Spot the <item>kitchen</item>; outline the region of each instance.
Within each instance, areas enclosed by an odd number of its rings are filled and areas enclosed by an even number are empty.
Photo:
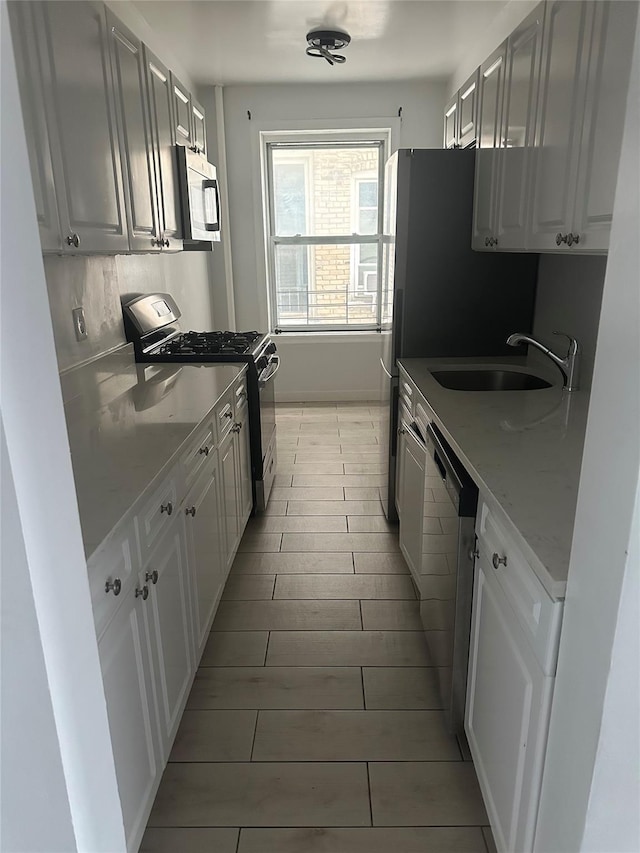
[[[29,370],[31,379],[38,388],[37,401],[23,401],[21,406],[33,406],[30,417],[20,422],[20,430],[16,430],[16,417],[20,413],[19,400],[14,398],[12,389],[16,386],[7,379],[4,384],[3,414],[7,430],[7,441],[16,490],[23,515],[23,534],[29,543],[29,557],[34,573],[40,559],[43,569],[48,561],[56,566],[68,565],[68,574],[56,571],[54,577],[48,572],[38,577],[41,585],[37,588],[34,581],[33,595],[38,595],[38,628],[51,642],[43,643],[44,662],[41,658],[34,663],[34,672],[42,673],[45,662],[50,694],[56,697],[55,716],[57,732],[52,732],[53,741],[61,752],[57,758],[52,754],[47,756],[60,781],[59,793],[68,798],[66,806],[58,812],[60,823],[63,815],[73,814],[73,825],[80,838],[91,838],[92,820],[104,823],[105,813],[112,814],[106,803],[113,802],[113,770],[108,769],[108,752],[102,753],[96,745],[102,741],[97,733],[107,731],[103,699],[100,705],[101,679],[95,675],[100,672],[95,650],[95,633],[90,612],[87,613],[87,598],[83,596],[77,582],[83,571],[86,585],[86,565],[84,563],[77,514],[75,510],[75,494],[68,464],[65,429],[59,400],[56,360],[54,355],[50,318],[43,289],[42,265],[33,243],[33,212],[18,182],[11,183],[16,172],[24,175],[29,169],[24,155],[25,144],[17,139],[12,147],[8,144],[4,151],[16,151],[16,157],[11,157],[11,170],[4,174],[8,158],[3,154],[3,204],[11,200],[11,217],[5,217],[5,221],[13,221],[16,234],[12,245],[3,247],[3,301],[6,299],[3,312],[3,322],[7,322],[8,306],[12,306],[10,317],[28,316],[35,340],[29,351]],[[630,393],[625,394],[624,369],[634,370],[638,360],[632,348],[637,346],[637,313],[634,313],[635,302],[630,302],[627,307],[617,300],[632,299],[635,295],[624,290],[624,282],[631,287],[637,281],[637,263],[634,256],[628,257],[625,275],[624,237],[621,235],[621,242],[612,242],[600,327],[600,341],[607,341],[607,333],[613,336],[609,347],[606,343],[600,346],[598,357],[603,359],[600,371],[613,370],[614,381],[600,386],[603,395],[600,419],[595,419],[598,410],[593,409],[599,385],[594,381],[590,429],[607,428],[601,435],[606,438],[606,452],[599,449],[601,444],[589,443],[589,432],[587,437],[587,448],[593,451],[585,457],[595,465],[603,464],[606,455],[608,464],[613,464],[609,449],[613,443],[618,451],[614,459],[620,460],[619,476],[615,476],[610,496],[605,490],[608,480],[605,467],[602,474],[594,476],[592,471],[587,482],[597,482],[604,506],[621,508],[615,517],[606,513],[607,525],[611,524],[610,535],[617,535],[613,541],[602,535],[602,547],[611,542],[628,542],[630,538],[630,517],[636,480],[630,481],[631,476],[636,477],[638,466],[628,465],[630,459],[637,460],[634,438],[638,432],[632,428],[636,417],[633,374],[628,377]],[[599,682],[599,707],[602,708],[604,685],[610,667],[606,659],[611,650],[619,600],[622,569],[617,572],[618,584],[604,588],[596,580],[587,592],[577,580],[576,595],[589,594],[598,598],[600,631],[597,635],[587,620],[589,634],[585,637],[584,628],[579,624],[583,611],[577,606],[573,618],[566,607],[563,641],[568,657],[573,651],[576,675],[586,666],[583,656],[587,647],[592,651],[592,644],[601,657],[598,679],[588,679],[596,689],[595,682]],[[115,255],[115,261],[75,260],[73,269],[81,268],[86,263],[86,273],[78,273],[88,278],[94,274],[98,280],[97,286],[88,285],[87,292],[99,294],[116,285],[113,280],[138,274],[141,277],[149,276],[143,260],[134,256]],[[192,281],[203,275],[204,260],[196,252],[158,258],[166,286],[158,287],[155,280],[140,290],[172,290],[176,297],[189,290],[186,274],[192,274]],[[580,832],[584,826],[584,810],[586,809],[586,799],[580,800],[579,793],[587,797],[593,770],[594,752],[602,715],[595,722],[582,710],[579,717],[583,724],[582,738],[595,737],[591,751],[584,750],[586,791],[576,792],[575,813],[571,815],[568,807],[565,810],[567,824],[571,824],[567,832]],[[46,614],[46,598],[59,601],[62,598],[76,615],[73,625],[63,626],[75,634],[71,647],[84,648],[84,660],[78,661],[78,672],[70,672],[56,656],[63,654],[64,643],[73,639],[65,635],[60,625],[55,625],[60,613]],[[405,127],[410,126],[411,110],[407,107],[408,101],[394,96],[397,93],[388,92],[388,104],[383,108],[379,99],[375,101],[376,111],[361,99],[360,107],[366,115],[393,115],[403,100]],[[580,727],[572,726],[571,696],[565,696],[562,703],[558,703],[558,714],[564,713],[566,729],[563,732],[561,715],[554,735],[556,743],[564,743],[567,737],[579,737]],[[94,782],[102,788],[79,784],[74,767],[82,766],[83,755],[90,755],[96,771],[100,761],[104,772]],[[455,85],[445,94],[442,90],[433,96],[438,114],[433,120],[432,139],[421,137],[420,145],[441,146],[441,109],[447,94],[455,88]],[[35,490],[30,493],[38,496],[37,505],[31,509],[39,514],[36,527],[47,531],[47,554],[42,553],[37,543],[42,540],[32,525],[35,523],[28,514],[29,478],[32,477]],[[238,253],[233,257],[234,280],[257,280],[255,275],[247,275],[242,263],[256,263],[254,252]],[[234,293],[242,326],[255,316],[247,312],[249,306],[257,304],[255,294],[241,291]],[[66,274],[62,259],[48,258],[48,283],[63,293],[55,273],[61,280]],[[241,221],[234,223],[233,215],[230,224],[231,234],[238,231],[247,235],[247,240],[251,242],[251,215],[248,218],[242,209],[236,215]],[[249,100],[254,121],[260,120],[258,102],[239,92],[235,118],[240,121],[240,103],[244,106]],[[19,270],[20,292],[6,293],[7,274],[13,269],[5,264],[15,263],[14,270]],[[246,183],[251,181],[246,169],[244,174],[233,173],[229,170],[229,184],[244,186],[251,195],[253,188]],[[562,747],[554,753],[558,763],[557,774],[552,781],[557,790],[563,790],[569,783],[562,784]],[[628,176],[627,192],[633,193],[632,169],[638,167],[634,162],[631,138],[625,175]],[[548,274],[550,291],[563,276],[562,259],[555,270],[551,264]],[[14,364],[18,375],[24,384],[24,343],[16,342],[15,352],[20,352],[20,363]],[[82,697],[82,703],[94,702],[96,705],[78,703],[74,708],[71,703],[64,702],[65,689]],[[579,555],[586,565],[591,558],[586,551],[586,539],[581,551],[578,547],[579,540],[574,540],[574,555]],[[633,228],[632,215],[623,207],[624,213],[619,228]],[[118,844],[84,844],[84,849],[118,849]],[[14,341],[14,335],[21,330],[9,327],[3,329],[3,341]],[[64,342],[67,349],[63,351],[70,363],[74,356],[73,339]],[[3,351],[3,369],[8,371],[14,367],[10,356]],[[65,741],[64,723],[71,724],[76,736]],[[564,690],[571,694],[572,688],[578,698],[575,682],[570,678],[566,680]],[[62,298],[56,308],[64,318],[72,306],[63,304]],[[627,593],[621,602],[628,607],[633,607],[634,595]],[[590,845],[583,849],[606,849],[598,843],[592,833]],[[603,764],[598,766],[599,772],[606,772],[607,754],[598,754]],[[204,288],[197,295],[203,305],[209,300]],[[613,440],[610,438],[612,428],[626,427]],[[187,325],[195,325],[199,318],[195,308],[193,320],[186,316]],[[577,746],[571,754],[573,762],[584,752]],[[605,411],[616,411],[619,414],[615,425]],[[576,649],[571,647],[572,635],[568,627],[574,624]],[[16,125],[3,128],[3,132],[16,132],[22,129]],[[581,276],[590,273],[586,260],[580,269]],[[601,783],[599,776],[594,777],[594,797]],[[229,110],[229,123],[235,119],[231,106],[225,104],[225,111]],[[417,144],[418,140],[403,137],[403,145]],[[597,822],[588,824],[590,833],[598,832]],[[224,286],[221,296],[229,302],[230,293]],[[53,820],[47,824],[49,832],[59,825]],[[585,708],[591,705],[584,697],[578,707]],[[95,312],[87,311],[87,321],[91,324]],[[40,297],[28,288],[40,286]],[[287,362],[285,344],[278,346]],[[294,353],[300,352],[300,344],[292,343]],[[76,849],[62,842],[58,849]],[[43,483],[42,467],[50,473]],[[346,83],[343,96],[346,103],[349,93]],[[605,597],[610,596],[608,611],[605,609]],[[85,751],[77,746],[86,738]],[[35,426],[46,423],[46,432]],[[94,636],[93,650],[87,638]],[[242,112],[242,119],[247,122],[246,109]],[[490,44],[485,52],[486,56],[494,46]],[[185,299],[178,299],[184,311]],[[81,671],[82,692],[78,692]],[[609,572],[614,573],[609,556]],[[364,387],[370,395],[373,386]],[[624,624],[621,610],[620,631]],[[571,665],[571,658],[567,657],[566,667]],[[49,785],[48,794],[57,789]],[[480,54],[477,58],[480,63],[485,58]],[[589,492],[585,492],[583,500],[588,500]],[[236,160],[236,170],[243,170]],[[255,323],[258,328],[265,328],[264,324]],[[23,756],[29,754],[24,744]],[[107,328],[108,335],[116,327]],[[21,224],[20,215],[27,217]],[[589,816],[595,821],[595,811]],[[22,211],[21,202],[28,206]],[[595,725],[595,733],[588,725]],[[609,287],[609,281],[618,282]],[[89,341],[97,339],[90,334]],[[299,389],[292,388],[292,395]],[[353,385],[345,390],[353,391]],[[345,104],[345,109],[354,109]],[[598,432],[593,432],[594,441]],[[55,717],[50,717],[49,726]],[[627,202],[633,204],[633,197]],[[618,278],[611,278],[617,272]],[[82,288],[82,282],[75,284]],[[595,800],[591,806],[596,809]],[[619,849],[624,849],[620,841]],[[18,300],[25,299],[26,304]],[[619,553],[617,559],[623,559]],[[91,713],[82,712],[91,709]]]

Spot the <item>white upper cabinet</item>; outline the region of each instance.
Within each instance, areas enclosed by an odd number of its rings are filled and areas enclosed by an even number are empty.
[[[183,86],[172,72],[170,78],[171,82],[173,125],[174,143],[184,145],[190,147],[194,145],[192,129],[192,100],[191,95],[187,89]]]
[[[40,237],[43,251],[58,251],[63,247],[58,214],[48,127],[46,119],[43,85],[43,58],[36,40],[36,33],[40,25],[38,4],[33,3],[12,3],[8,5],[14,44],[22,108]]]
[[[584,93],[587,63],[589,18],[594,5],[570,0],[552,0],[546,4],[546,14],[539,98],[539,107],[535,138],[535,176],[532,217],[529,248],[540,251],[548,251],[567,245],[566,236],[573,230],[573,208],[576,191],[578,156],[582,127]]]
[[[443,147],[447,149],[458,147],[458,93],[456,93],[445,106],[444,121],[444,142]]]
[[[477,69],[461,88],[458,94],[458,145],[463,148],[467,147],[476,141],[477,135],[477,109],[478,95],[479,69]]]
[[[613,206],[626,105],[626,100],[638,4],[624,0],[595,3],[589,50],[585,112],[579,159],[576,202],[572,230],[581,237],[575,248],[587,252],[604,252],[608,249]]]
[[[502,141],[501,128],[507,43],[505,42],[480,66],[478,100],[478,150],[476,154],[476,166],[472,247],[478,249],[497,248],[498,191],[499,159]]]
[[[104,5],[86,0],[40,3],[44,42],[42,46],[44,91],[50,135],[56,192],[64,249],[71,252],[113,253],[126,252],[129,248],[121,168],[110,74],[109,49]]]
[[[173,113],[172,109],[173,93],[169,70],[151,52],[145,45],[143,49],[152,128],[156,182],[158,198],[161,238],[163,242],[163,248],[180,248],[182,244],[182,230],[177,168],[177,162],[174,149]]]
[[[199,103],[192,99],[191,105],[192,113],[192,132],[193,144],[198,152],[206,156],[206,139],[205,116],[204,110]]]
[[[160,250],[162,244],[158,218],[150,118],[146,94],[145,69],[141,42],[115,18],[108,9],[107,22],[111,53],[111,61],[125,193],[126,210],[131,250]]]
[[[530,161],[534,132],[537,86],[541,49],[544,7],[540,5],[510,36],[507,44],[504,104],[501,132],[500,177],[498,217],[499,248],[504,249],[522,249],[525,244],[529,213],[529,194]]]

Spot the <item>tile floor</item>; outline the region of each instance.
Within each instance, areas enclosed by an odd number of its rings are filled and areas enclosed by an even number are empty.
[[[378,499],[381,410],[375,403],[282,405],[278,410],[278,472],[267,513],[250,521],[231,572],[143,840],[142,853],[492,853],[494,848],[472,763],[465,760],[458,741],[444,730],[434,674],[424,641],[414,589],[398,546],[397,530],[385,521]]]

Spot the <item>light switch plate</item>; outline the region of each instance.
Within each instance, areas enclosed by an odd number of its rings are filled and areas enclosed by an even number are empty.
[[[76,338],[78,342],[84,340],[88,337],[85,319],[84,310],[81,306],[77,308],[73,309],[72,313]]]

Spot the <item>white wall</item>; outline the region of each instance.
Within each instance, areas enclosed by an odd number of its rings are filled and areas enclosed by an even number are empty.
[[[229,86],[224,89],[225,136],[226,140],[234,289],[237,328],[267,329],[268,318],[263,236],[261,228],[258,131],[268,123],[269,129],[277,129],[277,123],[353,120],[354,127],[371,125],[371,120],[387,117],[390,125],[403,108],[398,147],[442,147],[442,113],[445,95],[444,82],[409,81],[378,84]],[[276,393],[279,399],[342,399],[359,388],[361,400],[378,394],[379,382],[379,343],[375,340],[362,338],[357,349],[343,337],[340,344],[322,337],[306,338],[304,347],[280,335],[277,342],[284,363],[276,382]],[[331,359],[332,380],[327,388],[325,368],[327,356]]]
[[[0,4],[2,113],[0,181],[3,243],[0,259],[1,291],[1,321],[2,417],[6,438],[6,464],[10,465],[13,482],[7,507],[19,516],[20,531],[13,530],[13,556],[19,558],[12,567],[11,588],[23,590],[22,606],[33,630],[36,612],[37,633],[25,638],[27,623],[3,625],[3,646],[16,653],[28,647],[31,660],[41,660],[32,677],[27,670],[19,685],[23,695],[9,698],[9,708],[41,702],[44,689],[49,697],[40,709],[50,737],[56,740],[41,750],[37,732],[27,739],[20,730],[26,723],[13,714],[3,721],[2,738],[22,743],[25,773],[14,773],[5,785],[13,786],[10,794],[17,811],[11,816],[12,839],[24,823],[24,838],[41,839],[49,830],[49,850],[118,852],[125,843],[89,589],[40,248],[33,194],[27,190],[29,167],[6,4]],[[44,826],[46,815],[32,809],[32,784],[34,805],[44,782],[51,790],[51,801],[64,809],[58,820]],[[29,327],[28,347],[24,335],[25,317]],[[3,487],[9,484],[7,473],[3,471]]]
[[[636,502],[640,473],[640,291],[638,286],[640,213],[640,21],[636,30],[636,44],[617,187],[576,516],[565,607],[535,850],[541,853],[569,853],[586,850],[602,853],[636,853],[640,848],[638,832],[638,780],[640,773],[638,749],[638,648],[640,641],[636,597],[625,595],[637,585],[638,563],[638,506]]]

